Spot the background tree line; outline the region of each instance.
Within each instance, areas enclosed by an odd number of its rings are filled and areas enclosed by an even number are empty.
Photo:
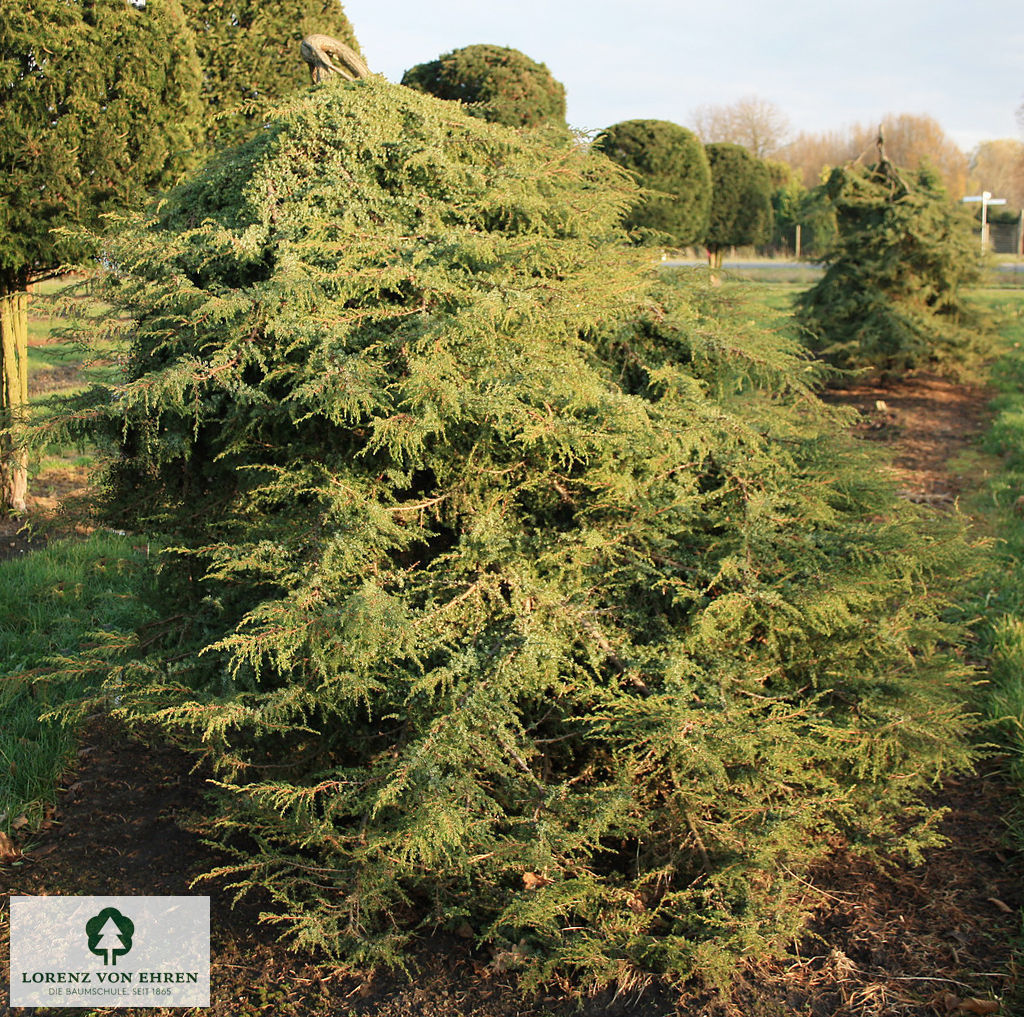
[[[656,238],[679,247],[703,243],[715,259],[726,246],[762,245],[778,250],[794,251],[798,225],[803,256],[821,257],[835,238],[835,221],[824,186],[832,169],[849,164],[870,164],[875,148],[879,125],[856,124],[843,130],[793,135],[787,118],[775,104],[751,95],[728,105],[698,107],[691,116],[695,131],[664,121],[632,120],[607,129],[596,138],[595,145],[636,174],[650,195],[628,217],[638,239]],[[986,140],[966,155],[930,115],[890,114],[883,118],[886,148],[892,162],[913,172],[928,171],[951,201],[985,190],[1008,201],[1004,210],[990,210],[990,218],[1016,222],[1024,205],[1024,143],[1016,139]],[[703,144],[713,183],[695,152]]]
[[[756,156],[791,167],[796,179],[786,184],[791,191],[793,182],[810,191],[824,181],[830,170],[858,160],[870,161],[877,134],[878,123],[859,123],[823,132],[794,132],[784,113],[775,103],[749,95],[731,104],[698,106],[690,115],[696,132],[707,142],[729,142],[743,145]],[[886,148],[894,164],[916,171],[926,167],[935,173],[951,199],[986,190],[1007,200],[1007,215],[1014,219],[1024,205],[1024,142],[1015,138],[991,139],[980,143],[965,153],[933,117],[924,114],[890,113],[881,118],[885,125]],[[1024,105],[1018,112],[1018,119],[1024,127]]]
[[[776,104],[752,95],[730,104],[698,106],[691,115],[695,131],[707,142],[730,142],[742,145],[760,158],[787,162],[798,174],[805,187],[817,186],[827,170],[864,157],[874,151],[878,123],[858,124],[823,132],[793,132],[789,120]],[[1024,207],[1024,142],[1011,138],[986,140],[965,153],[933,117],[923,114],[889,113],[882,117],[886,127],[886,148],[895,164],[917,171],[926,161],[950,194],[958,197],[968,191],[986,190],[1005,198],[1016,208]],[[1024,126],[1024,106],[1017,113]]]

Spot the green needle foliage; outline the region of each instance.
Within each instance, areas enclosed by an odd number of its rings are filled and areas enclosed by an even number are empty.
[[[893,498],[810,389],[810,366],[797,348],[686,276],[660,277],[616,225],[638,195],[627,173],[582,147],[488,124],[427,96],[375,79],[327,83],[277,109],[266,132],[207,167],[148,219],[124,220],[107,241],[112,272],[105,295],[134,343],[124,384],[77,400],[65,426],[109,433],[118,450],[108,476],[110,519],[164,536],[159,624],[142,635],[138,656],[112,672],[123,715],[154,719],[211,760],[222,782],[213,833],[238,859],[223,871],[270,894],[271,916],[295,942],[363,963],[403,963],[403,946],[416,929],[464,925],[535,979],[570,973],[583,985],[635,984],[652,972],[721,979],[736,958],[772,949],[798,926],[806,867],[839,840],[890,845],[923,786],[965,763],[964,668],[948,651],[958,632],[942,622],[946,573],[965,569],[965,543]],[[924,810],[905,843],[916,850],[934,838]]]
[[[978,357],[982,321],[963,304],[962,288],[978,277],[978,259],[966,214],[951,203],[934,172],[926,168],[904,176],[884,157],[870,168],[851,166],[833,170],[823,190],[835,211],[838,235],[824,258],[827,269],[821,280],[798,300],[798,315],[810,347],[841,368],[865,368],[884,375],[898,375],[917,369],[957,370]]]
[[[81,239],[70,239],[66,229],[94,225],[104,212],[143,202],[151,192],[176,182],[196,160],[196,149],[204,135],[198,59],[178,0],[154,0],[138,7],[126,0],[44,0],[26,4],[5,4],[0,21],[0,377],[0,510],[23,510],[27,475],[24,457],[10,445],[7,429],[25,415],[27,400],[27,299],[19,295],[34,281],[59,272],[64,265],[86,256]]]
[[[83,255],[82,246],[56,230],[81,224],[94,225],[101,213],[139,203],[153,190],[173,185],[196,160],[196,149],[204,133],[198,60],[178,0],[153,0],[141,8],[122,0],[71,1],[42,0],[28,4],[8,4],[0,21],[0,255],[0,295],[24,289],[31,280]]]
[[[262,114],[284,97],[308,84],[310,71],[299,55],[299,44],[305,35],[316,33],[329,35],[361,52],[353,30],[339,0],[181,0],[194,35],[203,73],[203,98],[215,118],[214,137],[219,146],[244,137],[262,124]]]
[[[417,65],[405,72],[402,85],[440,98],[465,103],[469,113],[491,122],[513,127],[565,126],[566,103],[564,86],[554,79],[547,67],[515,49],[485,44],[477,44],[454,50],[433,61]]]
[[[645,198],[630,211],[624,224],[629,229],[651,231],[653,241],[683,247],[703,241],[707,229],[711,198],[711,174],[703,145],[692,132],[671,122],[658,120],[632,120],[613,125],[597,136],[593,147],[633,173],[642,187],[654,193]]]
[[[729,143],[716,143],[705,146],[711,173],[712,191],[709,222],[705,242],[715,267],[721,267],[724,248],[762,243],[770,239],[772,223],[772,208],[771,203],[772,185],[768,167],[742,146]]]

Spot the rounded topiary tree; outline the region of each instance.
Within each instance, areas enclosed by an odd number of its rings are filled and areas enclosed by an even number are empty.
[[[0,19],[0,259],[0,417],[21,413],[27,398],[27,330],[25,289],[83,255],[85,247],[62,230],[70,226],[94,225],[102,213],[141,202],[154,191],[175,182],[193,164],[206,128],[199,94],[200,73],[193,42],[177,0],[152,0],[141,7],[119,0],[42,0],[25,5],[9,5]],[[26,466],[18,460],[0,462],[0,503],[24,508]]]
[[[711,172],[712,192],[709,222],[705,241],[712,264],[720,267],[724,248],[762,243],[770,237],[772,223],[771,180],[767,167],[741,146],[727,143],[707,144],[706,150]]]
[[[888,837],[921,787],[966,758],[953,630],[941,623],[943,570],[963,567],[961,542],[925,539],[913,507],[894,500],[807,385],[807,360],[782,337],[731,323],[692,282],[659,275],[616,225],[638,192],[621,168],[578,146],[487,124],[424,95],[375,79],[331,81],[278,109],[265,132],[211,164],[149,217],[123,221],[107,242],[113,272],[105,296],[132,343],[123,384],[78,398],[64,425],[112,440],[108,517],[164,540],[159,624],[142,634],[136,657],[112,673],[120,715],[150,717],[208,756],[223,783],[212,831],[235,855],[238,884],[263,887],[297,941],[364,961],[397,960],[404,938],[419,925],[470,927],[509,965],[632,984],[649,971],[720,976],[728,959],[768,949],[796,928],[805,869],[840,834],[870,843]]]
[[[260,125],[264,111],[309,82],[308,74],[298,58],[300,39],[315,32],[333,37],[360,53],[358,42],[339,0],[241,0],[227,5],[221,0],[181,0],[194,35],[203,73],[203,97],[213,119],[214,138],[219,146],[241,138]]]
[[[681,247],[703,241],[708,225],[711,197],[711,176],[707,157],[702,144],[693,132],[666,120],[630,120],[609,127],[595,138],[593,147],[633,173],[642,187],[656,193],[646,197],[629,212],[624,223],[628,229],[649,230],[661,235],[660,241]]]
[[[824,257],[825,275],[797,301],[798,318],[811,348],[842,368],[868,368],[886,375],[924,368],[954,369],[977,356],[983,323],[964,304],[962,287],[978,277],[978,259],[968,215],[952,204],[933,172],[925,168],[912,174],[901,173],[885,156],[880,143],[880,160],[872,167],[850,166],[833,170],[823,190],[835,214],[837,237]]]
[[[478,44],[454,50],[433,61],[417,65],[405,72],[402,85],[440,98],[465,103],[469,114],[511,127],[536,127],[549,124],[564,126],[566,110],[565,87],[554,79],[548,68],[515,49],[485,44]]]

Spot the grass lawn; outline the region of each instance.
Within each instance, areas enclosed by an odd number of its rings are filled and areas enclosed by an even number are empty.
[[[69,328],[84,320],[79,315],[96,316],[100,307],[86,303],[83,280],[73,278],[49,280],[36,286],[29,307],[28,335],[30,399],[38,401],[53,395],[69,395],[84,390],[91,384],[109,379],[116,365],[117,345],[113,340],[93,340],[89,352],[67,335]]]
[[[55,798],[56,783],[75,746],[73,729],[55,720],[41,721],[43,714],[87,690],[86,680],[50,684],[43,676],[49,663],[61,658],[74,658],[109,635],[129,633],[149,616],[137,599],[151,578],[146,562],[146,548],[135,549],[130,538],[99,531],[84,539],[64,539],[44,548],[0,563],[0,715],[5,719],[0,731],[0,830],[7,832],[11,827],[39,821]]]
[[[983,619],[978,631],[984,654],[991,664],[987,703],[990,718],[996,723],[1001,743],[1010,751],[1016,780],[1024,786],[1024,295],[989,289],[976,294],[977,301],[1000,317],[999,343],[989,373],[990,383],[996,393],[993,422],[984,442],[984,450],[997,458],[998,467],[988,478],[977,506],[997,538],[994,567],[978,607]],[[1024,818],[1020,819],[1020,835],[1024,839]]]
[[[143,554],[133,549],[131,538],[98,531],[90,536],[53,541],[41,549],[0,562],[0,715],[5,720],[0,729],[0,832],[25,822],[37,822],[54,799],[56,782],[74,747],[73,731],[55,721],[40,722],[39,717],[84,687],[49,686],[37,676],[54,657],[75,655],[106,632],[130,632],[142,619],[136,597],[147,580]],[[89,353],[61,335],[70,320],[54,313],[68,280],[50,280],[37,286],[29,310],[29,394],[36,414],[48,412],[42,401],[53,395],[71,395],[111,375],[117,349],[108,341]],[[31,527],[44,526],[62,498],[85,483],[95,458],[92,450],[52,447],[40,461],[32,464],[29,491],[35,518],[30,519]]]

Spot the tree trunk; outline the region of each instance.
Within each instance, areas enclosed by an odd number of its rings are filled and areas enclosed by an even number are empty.
[[[0,429],[0,514],[25,511],[27,488],[27,454],[18,449],[9,429],[23,420],[28,410],[27,316],[28,294],[23,292],[0,294]]]

